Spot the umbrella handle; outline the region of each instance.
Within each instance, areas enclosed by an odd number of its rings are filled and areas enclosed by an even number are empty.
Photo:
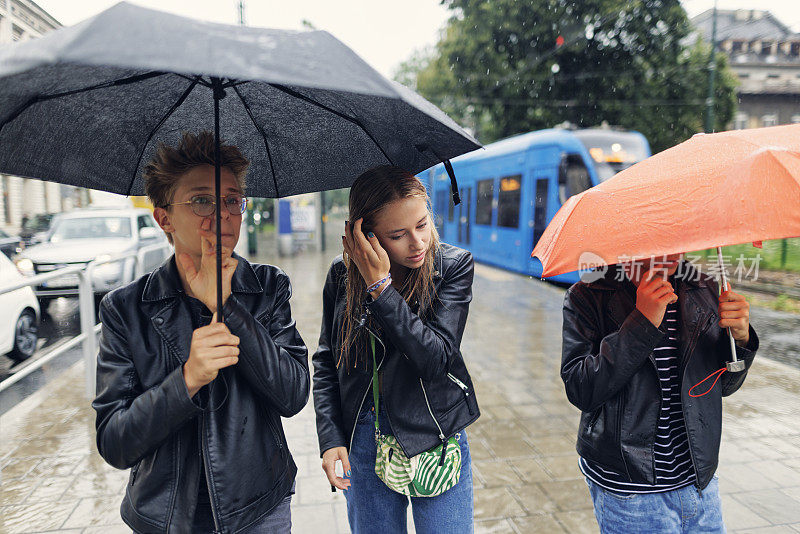
[[[738,360],[736,352],[735,341],[731,333],[730,326],[726,328],[728,336],[732,358],[731,362],[726,362],[726,369],[731,372],[736,372],[744,370],[745,366],[743,361]],[[722,291],[727,291],[729,288],[726,273],[724,267],[721,247],[716,247],[719,269],[721,280],[721,285]]]

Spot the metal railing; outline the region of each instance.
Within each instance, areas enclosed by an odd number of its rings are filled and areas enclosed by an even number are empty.
[[[160,243],[143,247],[137,251],[118,255],[98,261],[94,260],[85,265],[76,265],[25,278],[16,283],[0,288],[0,295],[26,287],[35,286],[52,279],[72,274],[78,274],[79,313],[81,333],[41,356],[0,383],[1,392],[51,361],[81,343],[85,368],[85,391],[87,398],[93,398],[95,394],[95,382],[97,346],[97,334],[101,328],[101,324],[95,324],[95,304],[92,277],[95,269],[101,265],[119,262],[134,258],[134,279],[144,274],[144,261],[147,254],[171,247],[167,244]],[[120,270],[120,275],[124,280],[125,264]]]

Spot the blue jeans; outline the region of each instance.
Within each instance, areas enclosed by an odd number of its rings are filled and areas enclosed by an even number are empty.
[[[617,534],[637,533],[648,534],[715,533],[722,534],[726,532],[722,517],[717,476],[715,476],[701,494],[694,485],[666,492],[643,494],[623,494],[612,492],[601,487],[587,479],[594,506],[595,516],[602,533]]]
[[[351,468],[351,487],[343,492],[347,501],[348,520],[352,534],[405,534],[407,530],[407,509],[409,498],[390,489],[375,475],[376,444],[374,437],[374,412],[365,408],[359,416],[349,457]],[[459,483],[436,497],[410,497],[415,529],[418,534],[451,532],[456,533],[473,533],[473,490],[470,453],[466,433],[462,430],[460,441],[462,464]],[[386,414],[382,409],[379,416],[381,434],[393,435]]]

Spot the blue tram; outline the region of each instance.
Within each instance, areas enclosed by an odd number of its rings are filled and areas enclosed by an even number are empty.
[[[478,261],[532,276],[541,276],[542,268],[538,259],[531,258],[531,252],[546,227],[566,199],[606,180],[625,168],[650,156],[650,147],[644,136],[637,132],[603,128],[591,129],[549,129],[522,134],[487,145],[484,150],[478,150],[452,160],[462,202],[458,206],[453,205],[450,180],[442,164],[433,167],[420,176],[425,183],[431,197],[435,224],[443,241],[468,249]],[[578,272],[572,272],[549,278],[555,282],[572,283],[578,281]]]

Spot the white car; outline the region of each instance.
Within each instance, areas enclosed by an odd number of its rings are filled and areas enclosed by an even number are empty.
[[[29,358],[36,350],[38,338],[38,327],[40,315],[40,307],[36,297],[31,287],[24,287],[11,292],[0,294],[0,308],[3,312],[0,322],[0,354],[4,354],[13,360],[19,362]],[[4,254],[0,254],[0,289],[7,287],[14,283],[26,279],[15,266]]]

